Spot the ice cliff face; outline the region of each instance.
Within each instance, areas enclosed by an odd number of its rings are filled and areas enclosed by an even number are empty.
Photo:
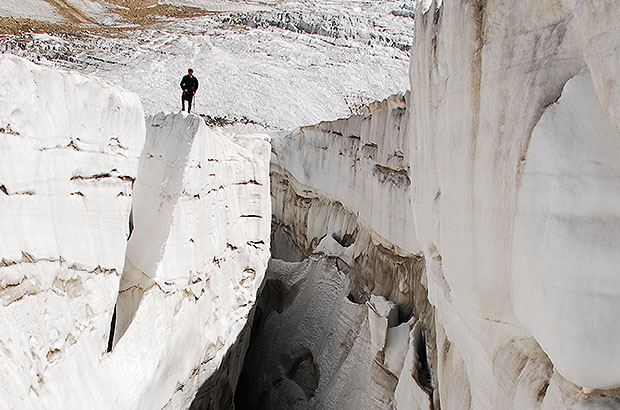
[[[370,105],[364,113],[346,119],[320,123],[316,126],[302,127],[299,131],[274,140],[274,159],[272,167],[272,175],[282,168],[294,177],[295,183],[311,187],[332,200],[340,202],[345,208],[358,215],[368,228],[398,247],[404,252],[417,253],[420,249],[415,237],[410,233],[414,230],[413,219],[407,217],[407,210],[411,208],[410,193],[411,181],[408,174],[408,143],[407,136],[408,116],[406,112],[407,101],[404,96],[397,96]],[[279,218],[284,211],[274,208],[274,215]],[[286,207],[286,201],[277,201],[275,206]],[[310,240],[321,236],[311,232]],[[391,208],[393,212],[386,213],[385,208]]]
[[[63,404],[63,386],[76,385],[81,378],[80,368],[99,361],[105,351],[129,230],[132,184],[135,178],[145,133],[143,113],[137,96],[84,76],[44,69],[10,55],[0,57],[0,112],[2,161],[0,167],[1,234],[0,293],[3,300],[0,331],[2,385],[0,399],[3,408],[43,408]],[[90,362],[81,360],[90,355]]]
[[[2,83],[0,113],[3,163],[0,168],[2,237],[0,358],[3,384],[0,399],[3,408],[91,408],[96,409],[188,408],[202,384],[195,408],[217,402],[222,408],[231,401],[240,365],[233,364],[216,380],[209,380],[224,359],[244,350],[247,332],[243,332],[269,259],[269,142],[265,135],[236,128],[212,130],[196,116],[161,115],[150,118],[146,125],[138,96],[83,76],[40,68],[15,57],[3,56],[0,60]],[[111,322],[116,305],[116,323]]]
[[[619,299],[618,252],[620,248],[618,161],[620,150],[617,79],[620,75],[620,8],[612,1],[521,2],[509,7],[494,1],[458,2],[431,3],[426,14],[419,13],[411,69],[411,171],[414,176],[413,205],[417,236],[425,254],[430,302],[434,305],[438,327],[438,367],[440,396],[444,408],[617,408],[618,401],[613,392],[591,393],[591,389],[606,389],[620,386],[617,340],[620,328],[613,316]]]

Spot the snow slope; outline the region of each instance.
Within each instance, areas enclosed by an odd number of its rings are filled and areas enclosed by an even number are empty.
[[[0,5],[0,17],[7,17],[45,21],[52,22],[66,22],[76,24],[83,24],[93,27],[101,24],[106,25],[114,25],[119,23],[120,16],[114,13],[116,6],[110,2],[103,0],[65,0],[61,1],[49,0],[24,0],[20,1],[10,0],[4,0],[2,5]]]

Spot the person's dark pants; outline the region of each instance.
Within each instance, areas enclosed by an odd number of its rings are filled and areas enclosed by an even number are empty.
[[[189,102],[188,103],[188,113],[191,112],[192,103],[193,97],[193,95],[189,93],[183,93],[182,98],[182,109],[184,112],[185,108],[185,101]]]

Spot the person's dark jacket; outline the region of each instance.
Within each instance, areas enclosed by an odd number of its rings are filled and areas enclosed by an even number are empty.
[[[198,81],[196,77],[192,76],[190,78],[189,74],[183,77],[181,82],[180,85],[183,90],[183,94],[188,96],[189,97],[193,96],[196,91],[198,88]]]

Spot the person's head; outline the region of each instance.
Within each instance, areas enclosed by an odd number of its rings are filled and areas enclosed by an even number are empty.
[[[193,69],[191,68],[188,69],[188,73],[191,77],[193,74]]]

